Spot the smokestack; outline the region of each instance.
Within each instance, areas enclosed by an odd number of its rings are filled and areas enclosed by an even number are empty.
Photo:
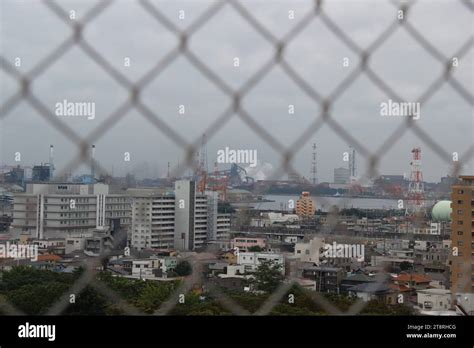
[[[53,178],[54,172],[54,146],[52,145],[50,145],[49,166],[50,182]]]
[[[94,179],[95,177],[95,168],[94,164],[95,154],[95,145],[92,145],[91,154],[91,178]]]

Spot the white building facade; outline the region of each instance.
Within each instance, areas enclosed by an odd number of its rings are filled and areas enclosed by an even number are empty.
[[[119,221],[120,225],[128,231],[131,221],[131,204],[130,199],[127,195],[109,194],[108,185],[99,183],[93,184],[67,183],[33,183],[27,184],[25,193],[15,194],[13,206],[13,234],[17,236],[23,234],[29,235],[39,239],[78,236],[89,233],[96,229],[104,228],[110,225],[111,220]]]

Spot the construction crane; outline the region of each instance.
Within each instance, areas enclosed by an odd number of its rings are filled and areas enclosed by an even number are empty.
[[[218,170],[217,163],[216,161],[215,166],[214,174],[210,176],[207,172],[203,172],[200,178],[198,185],[198,192],[202,193],[207,190],[220,192],[219,197],[220,200],[225,201],[227,197],[228,176],[223,175],[222,176]]]

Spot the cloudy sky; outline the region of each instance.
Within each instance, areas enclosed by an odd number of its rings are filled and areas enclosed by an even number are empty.
[[[177,35],[158,22],[137,0],[116,0],[86,26],[83,38],[114,68],[133,82],[138,81],[180,43]],[[145,87],[141,95],[142,102],[187,143],[195,142],[232,104],[232,100],[181,54]],[[95,102],[96,118],[90,121],[85,117],[56,117],[55,121],[64,123],[82,137],[86,137],[129,97],[129,91],[108,74],[80,48],[75,46],[70,49],[33,81],[32,92],[53,113],[57,102]],[[263,66],[271,60],[275,51],[274,45],[258,32],[230,5],[226,4],[189,38],[188,48],[232,89],[238,90]],[[104,168],[119,176],[132,171],[141,176],[166,175],[168,161],[174,167],[185,159],[185,151],[169,137],[169,132],[159,130],[139,112],[132,109],[118,122],[109,124],[105,133],[96,142],[96,158]],[[264,129],[285,147],[295,143],[321,113],[321,106],[307,95],[279,65],[275,65],[242,99],[243,109]],[[22,65],[16,68],[22,75],[27,73],[72,34],[71,28],[39,0],[1,0],[0,5],[0,55],[13,66],[19,57]],[[316,17],[285,46],[284,60],[323,97],[329,96],[344,78],[358,68],[359,56],[337,37],[320,18]],[[406,102],[415,102],[443,73],[443,66],[400,26],[371,56],[369,63],[374,72]],[[61,133],[24,101],[0,119],[0,164],[14,165],[14,153],[20,152],[23,166],[48,161],[49,144],[55,144],[55,165],[60,170],[78,151],[70,138]],[[371,152],[375,152],[394,131],[406,121],[405,117],[384,117],[380,115],[380,104],[391,98],[362,73],[331,105],[331,115],[344,130]],[[474,128],[472,105],[447,83],[443,83],[421,107],[421,117],[415,123],[448,153],[465,154],[473,146]],[[460,1],[416,1],[406,17],[412,26],[446,58],[453,57],[473,35],[473,12]],[[396,18],[398,9],[393,2],[376,0],[336,1],[323,3],[324,13],[362,49],[367,48]],[[209,168],[213,168],[218,149],[256,149],[259,161],[278,167],[282,156],[255,130],[235,114],[208,139],[207,149]],[[332,181],[334,167],[346,166],[342,156],[351,144],[325,124],[295,153],[293,165],[303,176],[310,177],[312,142],[318,145],[318,181]],[[378,169],[383,174],[408,174],[410,170],[410,150],[416,146],[422,147],[422,166],[426,181],[436,181],[450,171],[450,164],[442,159],[410,129],[382,156]],[[239,1],[261,24],[280,41],[313,9],[313,1],[249,1]],[[149,1],[170,21],[184,31],[215,1],[156,1]],[[463,89],[473,94],[474,72],[473,63],[474,49],[472,44],[453,71],[453,76]],[[19,88],[17,81],[0,68],[0,105],[6,102]],[[62,1],[57,1],[66,12],[74,11],[79,21],[98,1]],[[364,174],[368,162],[360,153],[357,160],[359,174]],[[464,173],[473,173],[473,158],[465,163]],[[130,152],[131,162],[124,161],[124,152]],[[131,66],[124,67],[125,57],[130,58]],[[290,104],[295,106],[294,114],[287,113]],[[179,105],[185,105],[185,114],[179,114]],[[343,67],[344,58],[349,58],[349,67]],[[294,19],[289,19],[289,11],[294,11]],[[233,66],[237,56],[240,67]]]

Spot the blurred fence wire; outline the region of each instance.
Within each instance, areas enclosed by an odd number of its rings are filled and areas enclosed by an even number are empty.
[[[0,68],[19,83],[19,89],[0,106],[0,122],[20,103],[26,102],[52,127],[59,131],[77,146],[77,152],[70,162],[54,176],[59,178],[85,163],[89,165],[92,161],[99,172],[107,173],[100,163],[91,158],[90,145],[106,134],[112,127],[134,109],[149,121],[154,127],[187,153],[187,168],[194,167],[196,154],[199,150],[201,138],[190,142],[175,130],[159,115],[142,102],[141,95],[151,82],[159,78],[162,72],[179,57],[183,57],[229,98],[229,106],[204,133],[210,138],[233,118],[238,118],[246,124],[275,151],[282,157],[280,165],[273,175],[275,179],[283,173],[298,173],[291,163],[295,154],[326,124],[342,139],[368,160],[367,176],[374,176],[381,158],[410,128],[421,141],[449,165],[453,164],[451,154],[440,145],[410,117],[373,152],[339,123],[331,107],[359,76],[364,75],[388,97],[395,101],[403,101],[401,95],[384,81],[371,66],[372,56],[396,31],[403,30],[443,68],[441,74],[416,98],[423,106],[444,84],[449,84],[469,106],[473,107],[473,94],[453,77],[453,56],[460,60],[473,48],[474,40],[472,34],[454,55],[447,55],[442,52],[410,23],[410,8],[416,5],[416,1],[392,1],[394,17],[370,44],[364,48],[357,44],[325,11],[325,1],[315,0],[311,9],[280,39],[263,25],[240,0],[222,0],[214,2],[190,25],[183,31],[164,14],[160,5],[149,0],[138,0],[139,5],[176,38],[178,44],[137,81],[132,81],[113,66],[83,35],[85,28],[103,12],[114,6],[115,0],[99,0],[81,19],[71,20],[69,14],[61,5],[60,1],[44,0],[43,5],[70,27],[70,31],[64,40],[30,70],[23,74],[4,56],[0,55]],[[114,111],[84,139],[74,129],[59,120],[43,101],[33,93],[31,86],[37,77],[43,74],[73,48],[79,48],[107,74],[128,91],[128,96],[117,105]],[[274,54],[238,89],[232,88],[209,64],[194,53],[188,44],[195,33],[204,26],[225,7],[231,8],[267,41],[274,47]],[[279,65],[286,74],[304,93],[321,107],[321,112],[301,136],[288,146],[255,121],[254,116],[243,107],[242,102],[252,91],[253,87],[266,76],[273,67]],[[314,21],[320,21],[354,54],[359,58],[358,66],[341,81],[333,90],[318,91],[295,69],[285,56],[289,44],[297,35]],[[69,305],[69,293],[79,294],[88,284],[121,307],[124,313],[131,315],[144,313],[125,301],[115,291],[96,278],[101,261],[109,255],[105,254],[99,258],[85,262],[84,272],[71,289],[52,306],[47,314],[60,315]],[[196,283],[202,284],[228,311],[237,315],[251,314],[226,295],[203,275],[202,268],[206,260],[198,256],[188,257],[193,265],[193,272],[156,311],[155,315],[167,315],[177,305],[179,295],[189,292]],[[254,314],[259,315],[268,315],[293,286],[297,286],[295,263],[288,259],[289,275],[285,281]],[[315,303],[332,315],[357,314],[364,310],[365,302],[357,300],[347,312],[343,312],[317,291],[310,295]],[[457,175],[463,163],[471,157],[474,150],[472,144],[454,166],[452,175]],[[0,298],[1,309],[10,314],[24,314],[9,303],[4,298]],[[474,3],[468,0],[459,0],[465,10],[474,13]],[[185,168],[176,168],[172,176],[179,176]],[[377,280],[376,286],[382,286],[388,276]],[[400,10],[403,14],[401,19],[398,15]]]

